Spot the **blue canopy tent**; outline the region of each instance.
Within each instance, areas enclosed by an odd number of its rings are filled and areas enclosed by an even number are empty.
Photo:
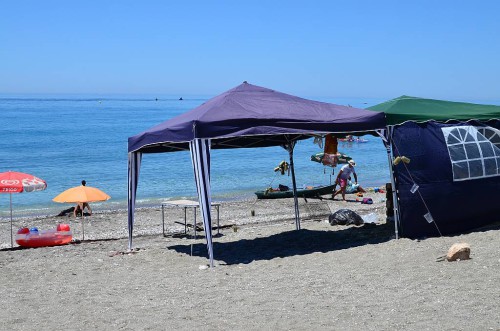
[[[500,112],[500,106],[446,101],[403,96],[368,108],[375,111],[382,111],[386,115],[388,126],[386,143],[394,158],[390,158],[391,178],[393,182],[396,234],[400,231],[403,236],[412,238],[452,234],[474,229],[497,220],[500,209],[498,201],[500,189]],[[403,156],[406,162],[401,161]]]
[[[298,140],[310,138],[312,134],[340,133],[362,134],[385,128],[385,114],[350,107],[309,100],[257,86],[245,82],[240,85],[222,94],[211,99],[194,109],[162,123],[128,139],[129,165],[129,194],[128,209],[129,249],[132,248],[135,200],[142,153],[158,153],[190,150],[193,166],[211,266],[213,266],[213,259],[210,206],[211,202],[210,183],[210,149],[217,149],[283,146],[289,153],[295,204],[295,214],[296,228],[300,230],[300,223],[293,163],[293,148]]]

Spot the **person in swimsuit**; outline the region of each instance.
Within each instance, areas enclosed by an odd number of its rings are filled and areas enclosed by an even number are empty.
[[[355,186],[357,183],[357,175],[354,168],[356,164],[354,160],[350,160],[347,164],[342,167],[337,176],[336,180],[336,184],[340,184],[340,189],[333,193],[332,195],[332,199],[334,199],[337,194],[341,193],[342,194],[342,198],[345,202],[345,197],[346,189],[348,182],[349,178],[353,175],[355,180]]]
[[[92,213],[92,211],[90,205],[86,202],[82,202],[84,203],[79,203],[75,206],[74,211],[74,215],[75,217],[83,215],[82,214],[82,213],[85,213],[85,209],[87,209],[89,217]],[[86,185],[86,181],[84,180],[81,181],[82,186],[84,186]]]

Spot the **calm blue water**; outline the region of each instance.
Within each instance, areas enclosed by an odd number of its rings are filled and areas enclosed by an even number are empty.
[[[47,181],[49,187],[45,191],[12,195],[15,216],[42,215],[51,215],[71,206],[52,202],[53,198],[66,189],[79,185],[82,179],[87,180],[87,185],[100,188],[113,198],[105,203],[93,203],[94,209],[100,210],[126,207],[127,189],[127,138],[170,118],[194,108],[209,98],[183,96],[183,102],[172,96],[89,96],[73,95],[9,96],[1,95],[0,100],[0,172],[11,170],[30,173]],[[272,170],[283,160],[288,160],[288,154],[283,148],[273,148],[217,150],[212,151],[212,187],[214,200],[227,200],[254,197],[253,191],[280,184],[291,186],[291,177],[278,175]],[[189,152],[176,152],[143,156],[138,192],[138,206],[157,205],[161,200],[182,197],[193,198],[196,194]],[[386,152],[380,138],[365,136],[369,143],[339,143],[339,150],[353,157],[357,163],[357,171],[361,185],[366,187],[382,185],[389,180]],[[297,143],[294,156],[297,182],[298,186],[330,183],[331,169],[310,161],[310,155],[322,151],[310,140]],[[379,103],[384,100],[332,99],[324,98],[317,100],[363,108]],[[3,193],[0,197],[0,217],[4,218],[9,216],[9,196]]]

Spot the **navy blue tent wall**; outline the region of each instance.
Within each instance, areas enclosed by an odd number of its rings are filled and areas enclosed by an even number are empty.
[[[405,156],[410,159],[410,163],[400,162],[393,167],[399,200],[399,210],[401,218],[400,231],[403,236],[411,238],[452,234],[470,230],[498,220],[500,212],[500,136],[496,130],[500,130],[500,120],[491,120],[484,122],[454,122],[440,123],[432,121],[423,123],[408,122],[393,127],[392,138],[394,156]],[[447,137],[444,132],[456,133],[460,131],[457,127],[481,128],[483,134],[487,129],[487,142],[482,134],[477,134],[478,138],[467,135],[463,137],[462,142],[455,142],[456,138],[450,133]],[[431,214],[434,222],[428,222],[424,216],[427,212]],[[411,188],[418,184],[418,190],[412,193]]]

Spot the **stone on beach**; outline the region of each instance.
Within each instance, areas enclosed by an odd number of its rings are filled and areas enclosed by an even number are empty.
[[[466,243],[454,243],[450,248],[447,254],[446,259],[451,262],[451,261],[464,260],[470,259],[470,245]]]

